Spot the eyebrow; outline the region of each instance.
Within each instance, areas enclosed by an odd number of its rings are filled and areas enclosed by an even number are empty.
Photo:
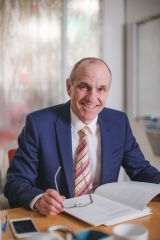
[[[85,85],[86,85],[92,88],[92,85],[88,84],[90,83],[84,82],[83,81],[77,84],[79,85],[76,86]],[[100,86],[96,86],[96,88],[108,88],[108,85],[98,85]]]
[[[98,88],[108,88],[108,86],[106,85],[102,85],[98,86]]]

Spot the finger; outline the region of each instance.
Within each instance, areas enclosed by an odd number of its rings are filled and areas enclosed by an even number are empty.
[[[58,197],[57,196],[57,192],[55,191],[48,191],[50,190],[46,191],[44,195],[43,196],[43,200],[45,201],[44,205],[47,205],[47,208],[50,209],[52,207],[56,208],[58,212],[63,211],[63,209],[62,205],[63,199],[58,193]],[[61,202],[59,200],[59,196],[60,196]],[[58,202],[57,200],[58,199]]]
[[[58,214],[59,212],[58,213],[57,209],[53,208],[49,208],[46,206],[42,208],[40,213],[44,215],[48,215],[46,216],[51,215],[53,216]]]
[[[43,208],[43,210],[42,208],[40,212],[39,210],[40,214],[47,216],[55,216],[59,213],[53,212],[55,211],[50,211],[46,208]]]
[[[45,192],[47,193],[58,202],[62,204],[64,200],[63,199],[62,195],[61,195],[55,190],[53,189],[49,189]]]
[[[47,206],[48,209],[52,209],[53,208],[57,209],[57,211],[60,211],[58,212],[63,211],[63,208],[61,203],[57,202],[54,198],[46,196],[45,198],[44,196],[45,206]]]
[[[65,196],[61,195],[63,201],[63,203],[66,198]]]
[[[61,211],[56,208],[56,207],[49,205],[48,204],[43,197],[39,203],[39,212],[44,215],[56,215]]]

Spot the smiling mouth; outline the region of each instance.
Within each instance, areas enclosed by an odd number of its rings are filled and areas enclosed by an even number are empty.
[[[100,104],[96,105],[88,104],[83,104],[83,107],[88,110],[93,110],[97,108],[98,107],[100,107]]]

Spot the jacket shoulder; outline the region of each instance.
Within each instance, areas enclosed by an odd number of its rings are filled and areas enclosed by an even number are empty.
[[[105,116],[113,118],[111,117],[115,118],[117,117],[120,118],[126,118],[127,117],[126,113],[122,111],[109,108],[104,108],[102,112],[102,115]]]
[[[32,112],[27,115],[27,118],[32,118],[36,120],[41,120],[46,121],[44,120],[52,119],[53,121],[57,119],[60,115],[62,115],[67,108],[67,105],[65,104],[59,104],[54,106],[53,106],[42,109]]]

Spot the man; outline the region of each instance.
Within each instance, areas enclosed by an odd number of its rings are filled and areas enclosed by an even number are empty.
[[[99,59],[93,58],[87,58],[79,61],[74,67],[69,78],[66,83],[68,95],[70,96],[70,101],[64,104],[51,107],[31,113],[27,117],[25,126],[18,140],[19,147],[9,167],[5,189],[5,194],[10,203],[11,207],[29,207],[36,210],[45,215],[55,215],[63,210],[63,202],[65,198],[69,198],[75,196],[75,172],[76,150],[79,140],[79,130],[85,126],[89,127],[90,133],[88,143],[90,160],[93,182],[93,189],[102,184],[118,181],[120,167],[123,166],[131,180],[138,181],[143,181],[156,183],[160,183],[160,172],[150,165],[145,159],[141,151],[132,134],[131,129],[126,114],[119,111],[104,108],[111,84],[111,73],[106,63]]]

